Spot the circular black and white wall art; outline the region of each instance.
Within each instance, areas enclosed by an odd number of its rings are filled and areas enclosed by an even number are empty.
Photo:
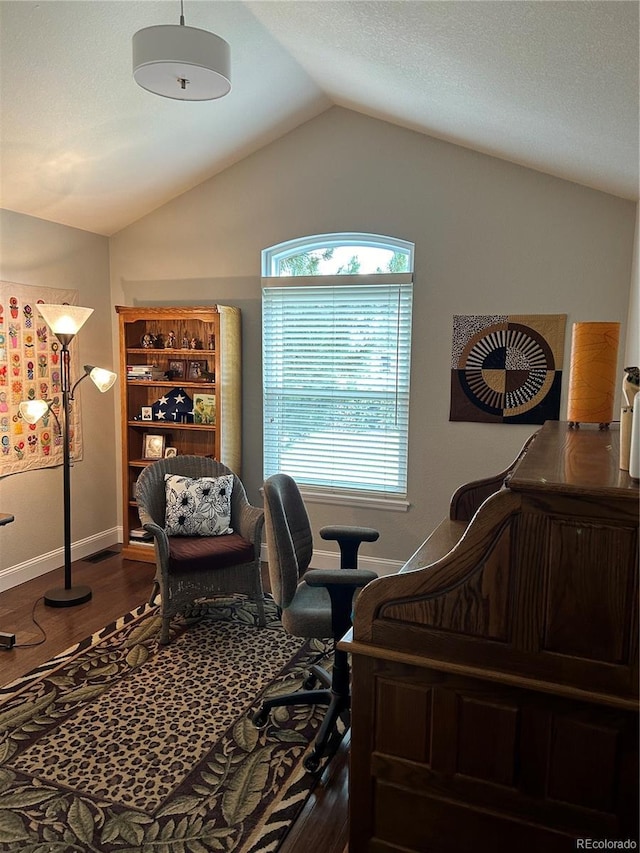
[[[560,398],[566,315],[455,315],[453,321],[450,421],[460,421],[538,424],[559,418]]]

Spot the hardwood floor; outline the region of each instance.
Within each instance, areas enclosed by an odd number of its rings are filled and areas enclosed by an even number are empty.
[[[0,684],[6,684],[28,672],[147,600],[150,593],[155,565],[122,559],[119,552],[97,562],[88,559],[75,562],[72,568],[73,584],[87,584],[92,590],[92,599],[84,604],[67,608],[51,608],[44,605],[42,597],[47,591],[64,585],[62,568],[4,592],[0,593],[0,632],[16,634],[16,645],[13,649],[0,651]],[[302,812],[279,849],[279,853],[307,853],[312,846],[315,853],[346,853],[348,830],[348,769],[349,739],[348,734],[341,747],[324,772]],[[32,621],[32,612],[46,634],[46,640],[38,645],[29,645],[42,640],[42,633]],[[264,588],[268,590],[268,574],[264,571]]]

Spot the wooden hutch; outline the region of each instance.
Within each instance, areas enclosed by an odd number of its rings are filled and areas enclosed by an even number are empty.
[[[572,431],[565,423],[547,422],[508,472],[461,487],[452,499],[449,518],[428,538],[399,574],[378,578],[362,591],[356,603],[353,631],[342,643],[352,655],[352,746],[349,853],[470,853],[488,849],[495,853],[564,853],[577,847],[576,839],[638,840],[638,484],[619,468],[619,427],[604,432],[588,425]]]

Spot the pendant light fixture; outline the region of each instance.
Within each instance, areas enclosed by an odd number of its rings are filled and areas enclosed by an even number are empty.
[[[231,90],[230,73],[230,47],[224,39],[206,30],[185,26],[182,0],[179,25],[158,25],[139,30],[134,34],[132,42],[134,79],[141,87],[155,94],[172,99],[194,101],[212,100],[225,96]]]

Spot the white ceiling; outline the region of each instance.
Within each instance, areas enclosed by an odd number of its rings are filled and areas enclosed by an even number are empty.
[[[232,93],[218,102],[176,102],[149,94],[134,83],[131,71],[131,36],[142,27],[179,21],[180,0],[0,0],[0,207],[106,235],[111,234],[335,104],[629,199],[638,199],[639,67],[638,1],[609,0],[373,0],[183,0],[186,25],[212,30],[230,43],[232,55]]]

